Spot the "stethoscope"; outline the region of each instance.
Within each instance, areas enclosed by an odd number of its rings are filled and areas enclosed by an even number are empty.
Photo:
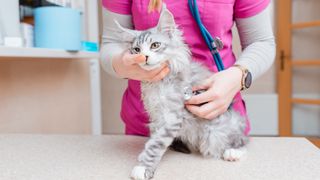
[[[213,57],[213,59],[217,67],[218,71],[220,71],[224,70],[224,66],[220,55],[218,50],[222,49],[223,47],[223,43],[220,38],[217,37],[213,38],[203,24],[200,18],[200,16],[196,0],[188,0],[188,4],[192,15],[196,22],[200,30],[202,36]],[[185,100],[189,100],[192,96],[197,95],[203,92],[204,91],[197,91],[193,92],[191,87],[188,86],[184,88],[184,98]]]
[[[205,41],[205,42],[209,49],[213,57],[213,59],[217,67],[218,71],[220,71],[224,70],[224,66],[220,55],[218,51],[219,50],[223,48],[223,43],[220,38],[217,37],[213,38],[203,24],[200,18],[200,16],[196,0],[188,0],[188,4],[192,15],[196,22],[200,30],[201,34]]]

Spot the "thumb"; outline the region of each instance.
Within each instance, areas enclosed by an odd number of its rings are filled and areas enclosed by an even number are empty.
[[[206,79],[199,84],[193,87],[192,88],[193,91],[201,90],[205,90],[209,89],[212,85],[214,80],[213,77],[210,77]]]
[[[123,58],[124,62],[125,65],[129,65],[138,64],[144,62],[145,62],[145,56],[141,54],[132,54],[126,53]]]

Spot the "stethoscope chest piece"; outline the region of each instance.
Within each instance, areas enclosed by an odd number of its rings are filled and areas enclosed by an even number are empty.
[[[192,96],[198,95],[204,92],[205,92],[205,90],[201,90],[193,91],[191,86],[186,86],[184,89],[183,94],[184,92],[184,100],[186,101],[190,99],[191,99]]]
[[[184,94],[184,100],[186,101],[190,99],[191,99],[191,98],[193,95],[192,87],[190,86],[186,86],[188,87],[185,87],[183,92]]]

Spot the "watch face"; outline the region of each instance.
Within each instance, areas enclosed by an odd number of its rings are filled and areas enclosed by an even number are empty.
[[[245,80],[245,84],[244,84],[246,88],[249,88],[251,86],[252,80],[252,76],[250,72],[248,72],[246,77]]]

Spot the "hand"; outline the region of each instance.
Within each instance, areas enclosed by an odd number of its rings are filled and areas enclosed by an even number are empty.
[[[209,78],[204,81],[200,86],[193,87],[193,91],[200,90],[207,90],[199,95],[194,96],[186,102],[186,107],[190,112],[199,117],[205,119],[212,120],[223,113],[226,112],[233,99],[237,92],[241,91],[241,84],[242,72],[239,68],[235,67],[230,67],[229,69],[219,72],[213,75]],[[200,106],[200,104],[204,104]]]
[[[141,68],[138,63],[144,63],[146,59],[144,55],[138,54],[131,54],[128,52],[126,52],[114,58],[112,64],[113,62],[113,67],[116,72],[120,77],[143,81],[154,82],[158,81],[164,78],[170,71],[168,64],[164,63],[158,68],[149,71]]]

